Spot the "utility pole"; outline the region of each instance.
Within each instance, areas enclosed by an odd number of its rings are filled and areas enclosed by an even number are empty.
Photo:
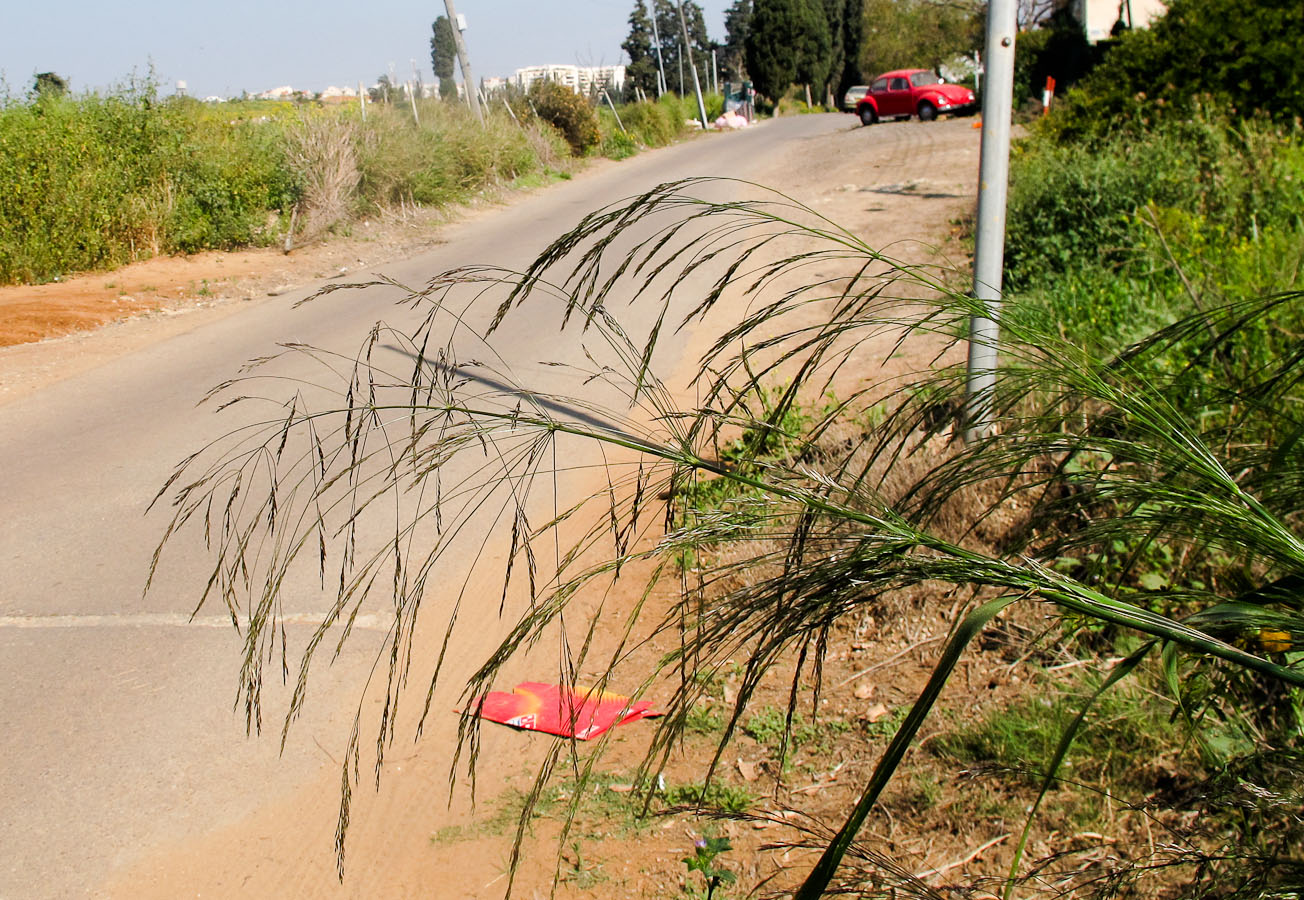
[[[666,89],[666,79],[662,52],[657,23],[657,17],[656,0],[652,0],[651,18],[654,35],[658,66],[658,99],[663,95]]]
[[[453,0],[444,0],[447,16],[453,31],[465,91],[472,110],[477,120],[483,123],[483,116],[480,106],[477,90],[471,68],[463,34],[465,26],[465,20],[457,16]]]
[[[421,85],[420,74],[414,59],[410,59],[411,64],[414,76],[414,80],[409,87],[409,96],[415,124],[419,127],[419,115],[416,100],[416,95]]]
[[[687,54],[689,66],[692,73],[693,81],[702,127],[705,130],[709,128],[697,71],[693,58],[691,44],[687,31],[683,0],[679,0],[678,7],[682,33],[684,50]]]
[[[1002,286],[1015,50],[1017,0],[989,0],[986,39],[986,75],[982,103],[982,130],[974,269],[973,294],[984,309],[970,319],[965,418],[965,440],[971,442],[990,435],[992,406],[996,375]]]

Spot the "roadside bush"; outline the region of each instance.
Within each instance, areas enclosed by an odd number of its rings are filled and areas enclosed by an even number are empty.
[[[508,181],[558,161],[557,142],[532,125],[518,126],[502,111],[488,116],[483,127],[460,104],[422,102],[419,127],[406,107],[372,106],[364,123],[354,110],[305,107],[287,103],[239,102],[211,106],[186,98],[159,98],[150,82],[132,83],[111,94],[74,97],[47,92],[34,100],[0,97],[0,282],[44,281],[78,271],[115,266],[153,255],[266,244],[277,240],[298,205],[303,229],[310,237],[348,220],[362,209],[405,203],[436,205],[464,199],[495,180]]]
[[[1156,241],[1146,237],[1156,226],[1146,208],[1174,209],[1199,218],[1208,234],[1222,242],[1254,236],[1269,228],[1293,228],[1300,225],[1304,199],[1304,149],[1297,134],[1257,121],[1234,123],[1220,110],[1200,109],[1189,121],[1164,123],[1139,137],[1120,137],[1101,143],[1090,154],[1042,134],[1020,145],[1012,162],[1006,245],[1007,283],[1015,291],[1044,283],[1070,271],[1102,266],[1116,272],[1141,259],[1148,270],[1154,268]]]
[[[625,159],[638,153],[638,145],[632,136],[619,128],[613,115],[609,112],[602,112],[600,116],[603,135],[599,150],[600,155],[615,160]]]
[[[1295,0],[1264,0],[1249,5],[1236,0],[1172,0],[1165,15],[1146,28],[1123,34],[1098,67],[1063,99],[1043,127],[1061,140],[1100,139],[1120,128],[1138,132],[1160,121],[1182,121],[1201,97],[1211,96],[1237,115],[1248,116],[1258,111],[1284,124],[1304,115],[1304,66],[1300,66],[1298,49],[1304,41],[1304,8]]]
[[[637,144],[646,147],[656,147],[665,146],[681,136],[700,128],[699,113],[695,97],[681,97],[668,92],[656,101],[630,103],[620,107],[620,117],[630,136]],[[709,123],[723,112],[723,95],[706,93],[703,97]],[[604,132],[609,130],[604,116]],[[610,124],[614,128],[614,118]]]
[[[308,116],[288,130],[288,153],[290,164],[301,186],[301,204],[303,211],[302,233],[309,238],[351,218],[357,203],[357,189],[360,178],[357,162],[356,139],[351,121],[343,117]]]
[[[629,132],[637,142],[647,147],[659,147],[670,143],[683,131],[683,124],[676,111],[672,111],[669,104],[658,102],[639,102],[626,105],[620,108],[621,118]]]
[[[201,104],[178,98],[159,100],[149,82],[127,86],[108,96],[42,95],[33,102],[0,99],[0,281],[42,281],[75,271],[117,265],[158,253],[244,245],[268,240],[267,213],[292,203],[296,187],[286,162],[283,130],[279,122],[222,121],[200,114]]]
[[[237,122],[233,124],[199,120],[187,112],[185,122],[188,139],[179,147],[177,159],[165,161],[170,164],[162,176],[175,184],[175,203],[165,224],[161,251],[190,253],[208,249],[230,249],[270,242],[276,238],[275,229],[268,230],[268,212],[286,210],[298,199],[302,185],[293,174],[289,160],[287,135],[284,126],[275,122]]]
[[[582,156],[600,143],[601,139],[597,114],[589,100],[562,85],[547,81],[537,81],[531,86],[529,97],[539,117],[557,129],[563,136],[571,148],[573,155]]]

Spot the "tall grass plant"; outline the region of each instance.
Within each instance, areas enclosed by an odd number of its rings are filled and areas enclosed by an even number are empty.
[[[1251,349],[1245,336],[1302,305],[1297,292],[1201,309],[1105,355],[1014,308],[1003,324],[990,437],[965,446],[952,444],[966,384],[962,367],[927,367],[908,385],[860,386],[820,416],[792,416],[805,392],[821,393],[858,350],[925,340],[929,360],[982,308],[933,269],[898,264],[826,218],[780,195],[723,204],[698,198],[696,181],[671,184],[590,215],[546,250],[524,274],[475,268],[445,273],[406,298],[428,315],[407,333],[378,328],[319,385],[338,394],[317,407],[253,376],[223,387],[238,408],[266,404],[256,421],[187,460],[166,488],[175,510],[167,541],[188,527],[215,549],[205,597],[226,604],[247,637],[242,681],[251,729],[259,721],[263,664],[279,657],[276,598],[285,571],[301,557],[339,590],[302,654],[285,730],[303,704],[315,650],[379,593],[394,622],[378,661],[386,700],[376,746],[378,772],[405,686],[423,666],[427,699],[439,683],[440,661],[415,657],[411,639],[440,565],[465,556],[469,511],[491,505],[511,528],[503,583],[529,568],[529,602],[505,623],[506,636],[463,688],[462,748],[473,764],[479,747],[474,706],[508,662],[575,613],[575,600],[635,566],[683,591],[657,608],[650,588],[612,624],[618,645],[608,661],[593,659],[595,620],[562,638],[565,677],[619,662],[644,639],[661,637],[672,649],[640,676],[673,692],[636,783],[653,783],[704,687],[729,666],[740,667],[736,698],[703,777],[709,784],[765,675],[783,664],[791,681],[788,724],[807,683],[818,697],[822,658],[839,623],[887,613],[901,588],[960,591],[951,633],[930,676],[840,827],[827,828],[825,851],[796,896],[812,899],[839,887],[843,863],[974,637],[1013,604],[1042,603],[1084,633],[1136,647],[1085,702],[1086,706],[1145,664],[1170,691],[1185,727],[1207,736],[1203,722],[1235,722],[1273,753],[1299,743],[1304,661],[1304,541],[1301,537],[1304,353],[1289,344],[1225,375],[1228,348]],[[585,382],[597,381],[621,399],[611,407],[517,383],[491,347],[500,324],[541,303],[584,330]],[[699,360],[692,408],[682,409],[656,373],[657,345],[728,297],[749,309]],[[576,464],[575,438],[604,447],[608,487],[573,504],[549,492],[561,470]],[[758,499],[677,517],[673,505],[693,478],[726,479]],[[1181,862],[1196,878],[1222,864],[1278,878],[1277,862],[1248,850],[1251,834],[1228,863],[1197,847]],[[869,426],[839,454],[818,453],[818,439],[842,416]],[[463,345],[466,304],[498,296],[494,316],[472,345]],[[645,334],[626,333],[612,312],[622,303],[651,304],[654,323]],[[384,506],[390,530],[365,557],[353,552],[367,516]],[[744,440],[739,457],[721,455],[739,434],[776,434],[797,450],[776,460],[760,453],[771,440]],[[342,774],[341,855],[360,743],[357,726]],[[1136,578],[1139,560],[1167,559],[1173,577],[1163,585]],[[1055,754],[1062,761],[1088,709],[1064,725]],[[534,798],[563,755],[578,748],[559,741],[541,771]],[[561,533],[572,522],[596,522],[576,540]],[[456,614],[434,626],[454,641]],[[594,757],[581,757],[573,770],[592,773]],[[401,346],[389,367],[378,350]],[[837,266],[847,277],[809,278]],[[461,455],[476,461],[454,477]]]

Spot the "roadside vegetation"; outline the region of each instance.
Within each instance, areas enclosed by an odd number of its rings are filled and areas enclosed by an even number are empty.
[[[349,227],[358,219],[401,206],[441,206],[463,202],[487,189],[565,175],[577,157],[604,155],[619,159],[673,141],[687,131],[696,106],[669,94],[656,103],[630,103],[621,108],[622,129],[611,112],[595,109],[601,98],[562,97],[553,85],[539,85],[531,96],[511,97],[512,113],[500,102],[489,104],[482,127],[461,104],[431,100],[403,102],[369,104],[364,118],[356,103],[327,108],[315,103],[248,101],[208,104],[182,97],[162,97],[150,81],[137,81],[102,95],[50,90],[0,98],[0,283],[39,283],[94,269],[105,269],[152,256],[255,246],[297,245]]]
[[[725,819],[752,815],[756,796],[735,782],[726,760],[743,741],[781,784],[804,757],[854,747],[855,786],[829,818],[798,825],[801,870],[768,885],[810,900],[832,889],[867,897],[1070,896],[1294,900],[1304,894],[1304,598],[1304,148],[1290,94],[1265,114],[1157,59],[1222,59],[1223,31],[1158,25],[1145,37],[1125,36],[1081,87],[1019,147],[1012,169],[1007,294],[989,436],[963,444],[964,367],[941,363],[881,384],[862,380],[868,355],[889,359],[918,344],[927,360],[946,360],[979,309],[950,272],[896,264],[859,237],[779,194],[725,204],[700,199],[702,182],[675,183],[589,216],[522,273],[462,269],[407,297],[429,316],[410,334],[371,333],[354,359],[337,363],[338,397],[313,408],[253,375],[227,387],[241,408],[265,402],[258,439],[246,428],[188,460],[168,487],[178,527],[199,531],[215,550],[210,593],[244,621],[246,707],[257,721],[264,660],[275,660],[279,579],[302,553],[337,571],[336,603],[303,653],[287,728],[303,698],[315,649],[378,592],[393,611],[385,710],[397,707],[408,677],[439,680],[438,662],[411,656],[428,573],[464,545],[457,505],[498,504],[511,527],[504,585],[529,573],[528,601],[500,647],[463,689],[466,704],[490,689],[503,666],[577,612],[577,600],[632,570],[649,582],[638,607],[572,632],[563,654],[570,676],[595,666],[668,694],[667,712],[619,803],[716,807]],[[552,304],[585,329],[584,376],[618,394],[598,425],[586,400],[538,394],[491,360],[493,331],[526,304]],[[943,621],[913,702],[855,719],[821,716],[823,701],[845,695],[863,672],[826,684],[826,668],[877,622]],[[518,839],[542,809],[558,817],[560,847],[588,820],[583,800],[610,785],[600,766],[605,739],[594,750],[558,741],[521,805]],[[689,407],[657,375],[654,349],[673,332],[741,293],[749,308],[701,358]],[[901,821],[990,851],[994,864],[912,871],[876,831]],[[550,491],[558,455],[573,461],[574,439],[603,446],[608,488],[560,511]],[[469,295],[497,310],[474,349],[445,339],[450,319]],[[732,846],[714,835],[684,862],[710,895],[730,887],[718,858]],[[402,524],[369,556],[352,550],[367,509],[383,504]],[[687,740],[701,777],[670,791],[657,778]],[[984,671],[995,700],[975,712],[968,660],[983,652],[1008,661]],[[612,312],[628,301],[659,311],[650,334],[626,334]],[[1172,22],[1206,22],[1225,0],[1173,0]],[[1266,2],[1263,15],[1287,47],[1304,39],[1300,22]],[[1262,78],[1290,87],[1299,74],[1292,54],[1273,55]],[[480,462],[464,481],[439,483],[448,461],[467,452]],[[376,350],[383,339],[406,348],[402,371],[386,369]],[[547,782],[565,770],[569,804],[557,809]],[[474,762],[478,721],[466,713],[461,736]],[[688,283],[705,285],[687,309],[670,305]],[[357,781],[358,730],[342,781]],[[413,489],[435,483],[435,501],[412,503]],[[387,717],[379,724],[378,756],[394,733]],[[1138,106],[1101,116],[1120,97]]]

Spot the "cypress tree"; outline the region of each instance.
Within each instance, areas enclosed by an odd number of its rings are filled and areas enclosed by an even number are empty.
[[[431,52],[432,68],[439,81],[440,96],[446,99],[456,96],[456,85],[454,81],[454,70],[456,55],[456,42],[452,27],[446,16],[439,16],[432,25]]]
[[[657,65],[650,17],[644,0],[636,0],[635,6],[629,17],[630,32],[628,36],[621,46],[629,58],[626,74],[627,90],[636,86],[654,98],[657,93]]]

